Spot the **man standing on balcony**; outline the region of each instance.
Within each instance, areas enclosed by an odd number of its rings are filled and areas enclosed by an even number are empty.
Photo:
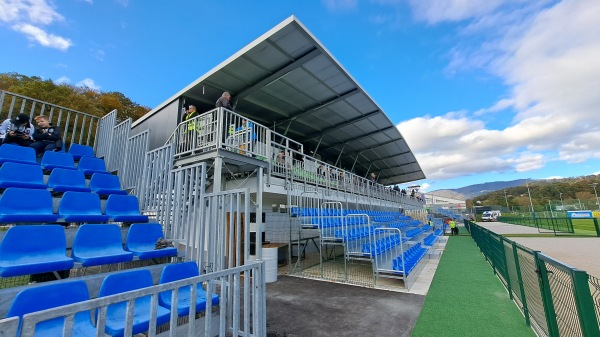
[[[233,111],[233,109],[230,103],[231,96],[229,92],[225,91],[222,95],[216,102],[216,106],[217,108],[222,107],[227,109]]]

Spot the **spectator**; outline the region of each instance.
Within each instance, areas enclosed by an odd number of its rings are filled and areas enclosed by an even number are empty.
[[[229,92],[225,91],[222,95],[216,102],[216,106],[217,108],[222,107],[227,109],[233,111],[233,108],[230,103],[231,96]]]
[[[284,163],[285,165],[285,154],[284,150],[281,150],[277,156],[276,158],[276,162],[283,165]]]
[[[38,126],[35,130],[32,137],[34,141],[30,146],[35,150],[38,156],[42,154],[46,151],[61,151],[63,144],[61,137],[61,129],[57,126],[53,126],[50,122],[47,116],[41,115],[34,118],[35,122]]]
[[[375,173],[373,172],[371,172],[370,175],[369,179],[373,184],[377,183],[377,177]]]
[[[13,117],[15,118],[5,120],[0,126],[0,136],[3,144],[16,144],[22,146],[29,146],[33,142],[31,138],[33,127],[29,120],[29,116],[23,113]]]
[[[395,185],[393,189],[394,191],[399,192],[400,192],[400,189],[398,185]]]
[[[451,229],[451,235],[458,235],[458,229],[456,224],[454,220],[450,220],[449,223],[449,225]]]

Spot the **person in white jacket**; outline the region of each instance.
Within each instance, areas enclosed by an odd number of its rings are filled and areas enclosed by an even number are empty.
[[[5,120],[0,126],[0,139],[2,140],[2,144],[14,144],[22,146],[28,146],[33,142],[32,138],[33,128],[32,124],[29,121],[29,116],[22,113],[10,119]]]

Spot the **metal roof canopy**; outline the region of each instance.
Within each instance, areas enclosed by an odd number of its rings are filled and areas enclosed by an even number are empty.
[[[389,185],[413,181],[425,178],[420,165],[398,130],[382,110],[323,46],[295,17],[291,16],[173,96],[134,123],[134,127],[171,102],[183,96],[190,101],[198,102],[209,110],[224,91],[232,93],[232,102],[237,112],[299,142],[323,155],[325,160],[347,170],[353,167],[356,173],[364,177],[369,171],[379,173],[379,183]]]

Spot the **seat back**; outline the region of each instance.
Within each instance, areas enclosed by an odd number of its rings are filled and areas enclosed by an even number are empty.
[[[94,151],[92,147],[90,146],[73,143],[73,144],[70,145],[69,152],[74,158],[78,160],[83,157],[87,156],[88,157],[95,157]]]
[[[55,168],[60,168],[75,169],[74,159],[72,155],[68,153],[64,152],[59,152],[47,151],[42,155],[41,165],[44,170],[52,170]]]
[[[139,202],[136,196],[132,195],[110,195],[106,202],[105,213],[112,217],[120,215],[140,215]]]
[[[119,225],[114,224],[85,224],[80,226],[76,234],[73,244],[72,251],[73,257],[75,257],[82,252],[91,250],[95,251],[115,249],[114,248],[122,249],[122,239]]]
[[[66,218],[71,215],[102,215],[101,208],[100,199],[98,195],[94,193],[66,191],[63,195],[60,201],[58,212],[60,216]]]
[[[4,223],[13,222],[44,222],[46,221],[51,222],[56,220],[58,216],[53,214],[52,199],[51,193],[47,190],[36,189],[16,188],[12,187],[6,189],[0,197],[0,222]]]
[[[73,191],[78,191],[82,192],[91,190],[86,186],[85,175],[80,171],[76,170],[72,170],[61,168],[55,168],[50,174],[48,181],[48,187],[58,192]]]
[[[0,167],[0,188],[17,187],[42,189],[46,188],[41,167],[37,165],[22,164],[22,163],[7,162]]]
[[[162,226],[158,223],[148,223],[144,224],[132,224],[129,229],[126,242],[126,250],[153,250],[158,239],[165,236],[164,235],[162,230]]]
[[[92,174],[96,172],[106,172],[106,168],[104,160],[94,157],[81,157],[78,165],[78,169],[82,171],[86,174]]]
[[[109,275],[104,279],[100,288],[98,296],[103,297],[126,292],[134,290],[153,286],[152,277],[149,270],[143,269],[145,270],[134,270],[121,272]]]
[[[161,274],[160,279],[160,284],[172,282],[187,278],[195,277],[200,275],[199,271],[198,266],[195,261],[189,261],[187,262],[172,264],[165,266]]]
[[[0,261],[16,261],[24,257],[30,257],[40,256],[44,257],[53,256],[61,256],[66,257],[66,239],[63,227],[59,225],[22,225],[9,228],[0,244]]]
[[[39,311],[89,300],[89,295],[87,286],[84,281],[67,281],[25,289],[19,292],[15,297],[7,313],[7,317],[19,317],[22,321],[22,317],[26,314]],[[20,320],[17,336],[20,336],[21,322]],[[90,325],[91,325],[91,316],[87,314]]]
[[[122,191],[120,181],[117,175],[108,174],[96,173],[91,176],[90,182],[90,189],[94,192],[103,191],[101,192],[114,191]]]
[[[7,162],[16,162],[20,163],[37,165],[36,156],[35,150],[32,148],[20,146],[10,144],[6,144],[0,147],[0,164]]]

